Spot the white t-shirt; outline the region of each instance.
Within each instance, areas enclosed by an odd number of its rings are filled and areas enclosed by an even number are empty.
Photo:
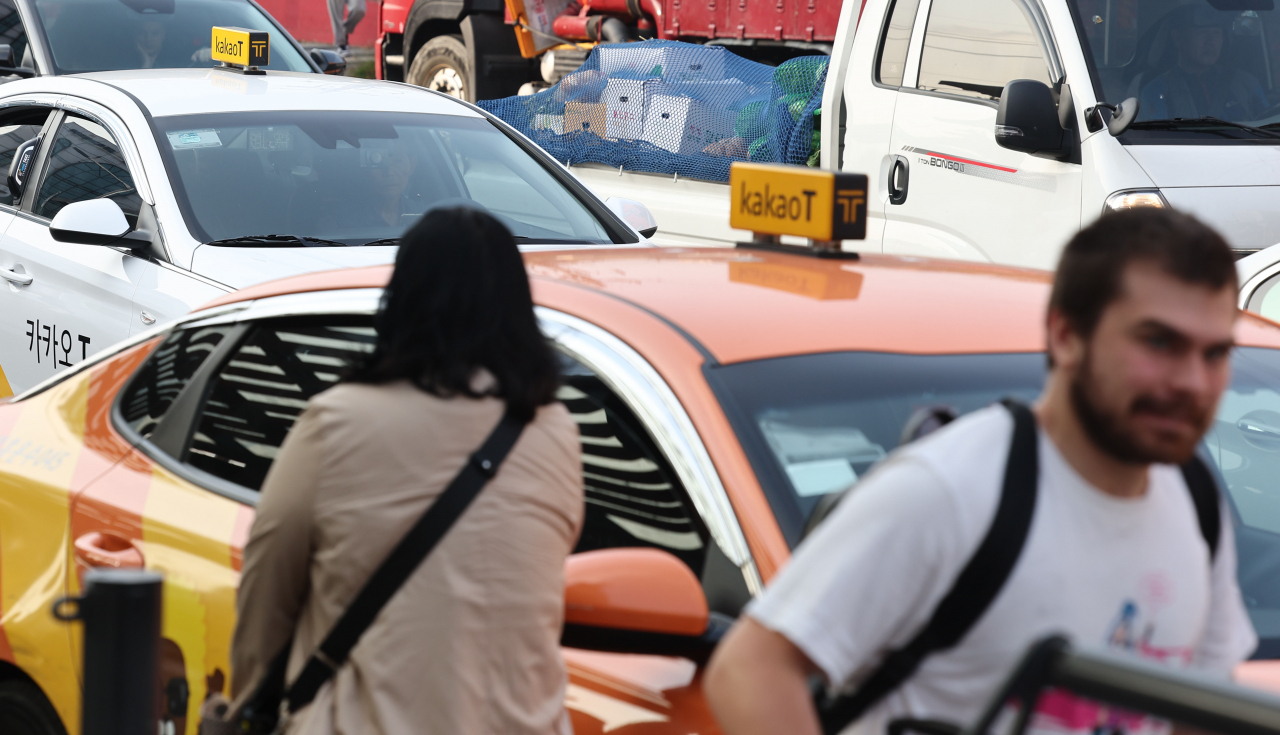
[[[866,735],[883,735],[887,722],[902,717],[937,719],[970,726],[1030,644],[1048,634],[1063,633],[1079,645],[1107,647],[1180,667],[1190,666],[1227,675],[1258,643],[1237,586],[1234,538],[1226,521],[1212,567],[1189,492],[1177,467],[1153,465],[1147,492],[1141,498],[1121,499],[1092,487],[1070,467],[1043,431],[1039,434],[1039,494],[1030,533],[1012,574],[985,614],[955,648],[928,656],[912,678],[846,731]],[[754,619],[797,644],[833,683],[857,683],[870,674],[885,652],[906,644],[923,626],[986,534],[998,503],[1014,422],[1006,409],[997,405],[975,412],[901,450],[868,475],[806,542],[747,612]],[[1036,724],[1062,731],[1092,731],[1098,722],[1097,706],[1057,694],[1041,701]]]

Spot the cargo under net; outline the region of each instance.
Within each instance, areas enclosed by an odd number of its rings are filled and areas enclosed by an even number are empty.
[[[722,46],[707,46],[657,40],[596,46],[580,68],[539,94],[478,102],[479,106],[509,123],[566,164],[594,162],[633,171],[672,174],[703,180],[727,182],[732,161],[772,162],[817,166],[818,153],[818,121],[828,61],[826,55],[795,58],[775,68],[741,58]]]

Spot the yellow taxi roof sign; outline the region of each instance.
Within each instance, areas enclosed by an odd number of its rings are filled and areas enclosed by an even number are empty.
[[[269,65],[270,49],[269,32],[230,27],[212,27],[211,59],[228,64],[249,68]]]
[[[767,235],[793,235],[817,241],[833,241],[865,238],[866,220],[867,176],[863,175],[786,165],[734,162],[730,172],[731,198],[730,227]]]

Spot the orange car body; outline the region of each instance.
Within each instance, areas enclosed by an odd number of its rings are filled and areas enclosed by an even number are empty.
[[[1037,352],[1043,350],[1043,310],[1048,294],[1047,273],[993,266],[877,256],[838,260],[756,250],[637,249],[535,253],[525,256],[536,303],[602,328],[630,346],[656,370],[687,412],[723,484],[761,582],[767,582],[790,556],[786,542],[750,463],[702,370],[709,361],[726,364],[772,357],[839,351],[939,354]],[[117,394],[159,339],[154,337],[87,366],[21,400],[0,407],[0,676],[22,672],[42,688],[72,733],[79,729],[79,633],[49,615],[54,599],[78,592],[85,567],[145,565],[164,574],[165,671],[185,677],[190,694],[186,711],[166,713],[178,732],[195,733],[197,707],[209,692],[229,690],[229,651],[241,554],[253,516],[253,507],[190,483],[140,453],[114,426],[110,414]],[[683,658],[564,649],[570,672],[568,703],[578,735],[609,732],[624,735],[712,733],[718,731],[700,693],[698,666]],[[257,286],[227,296],[205,308],[294,293],[383,287],[390,275],[389,266],[313,274]],[[1246,314],[1236,329],[1239,344],[1280,349],[1280,326]],[[1269,675],[1259,668],[1249,675],[1258,682]]]

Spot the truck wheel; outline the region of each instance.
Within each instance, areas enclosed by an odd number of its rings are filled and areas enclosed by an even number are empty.
[[[407,81],[412,84],[438,91],[463,100],[472,101],[472,91],[468,82],[469,74],[466,48],[460,36],[452,35],[432,37],[415,55],[407,75]]]
[[[7,735],[66,735],[66,731],[52,705],[38,688],[29,682],[21,680],[0,681],[0,733]]]

